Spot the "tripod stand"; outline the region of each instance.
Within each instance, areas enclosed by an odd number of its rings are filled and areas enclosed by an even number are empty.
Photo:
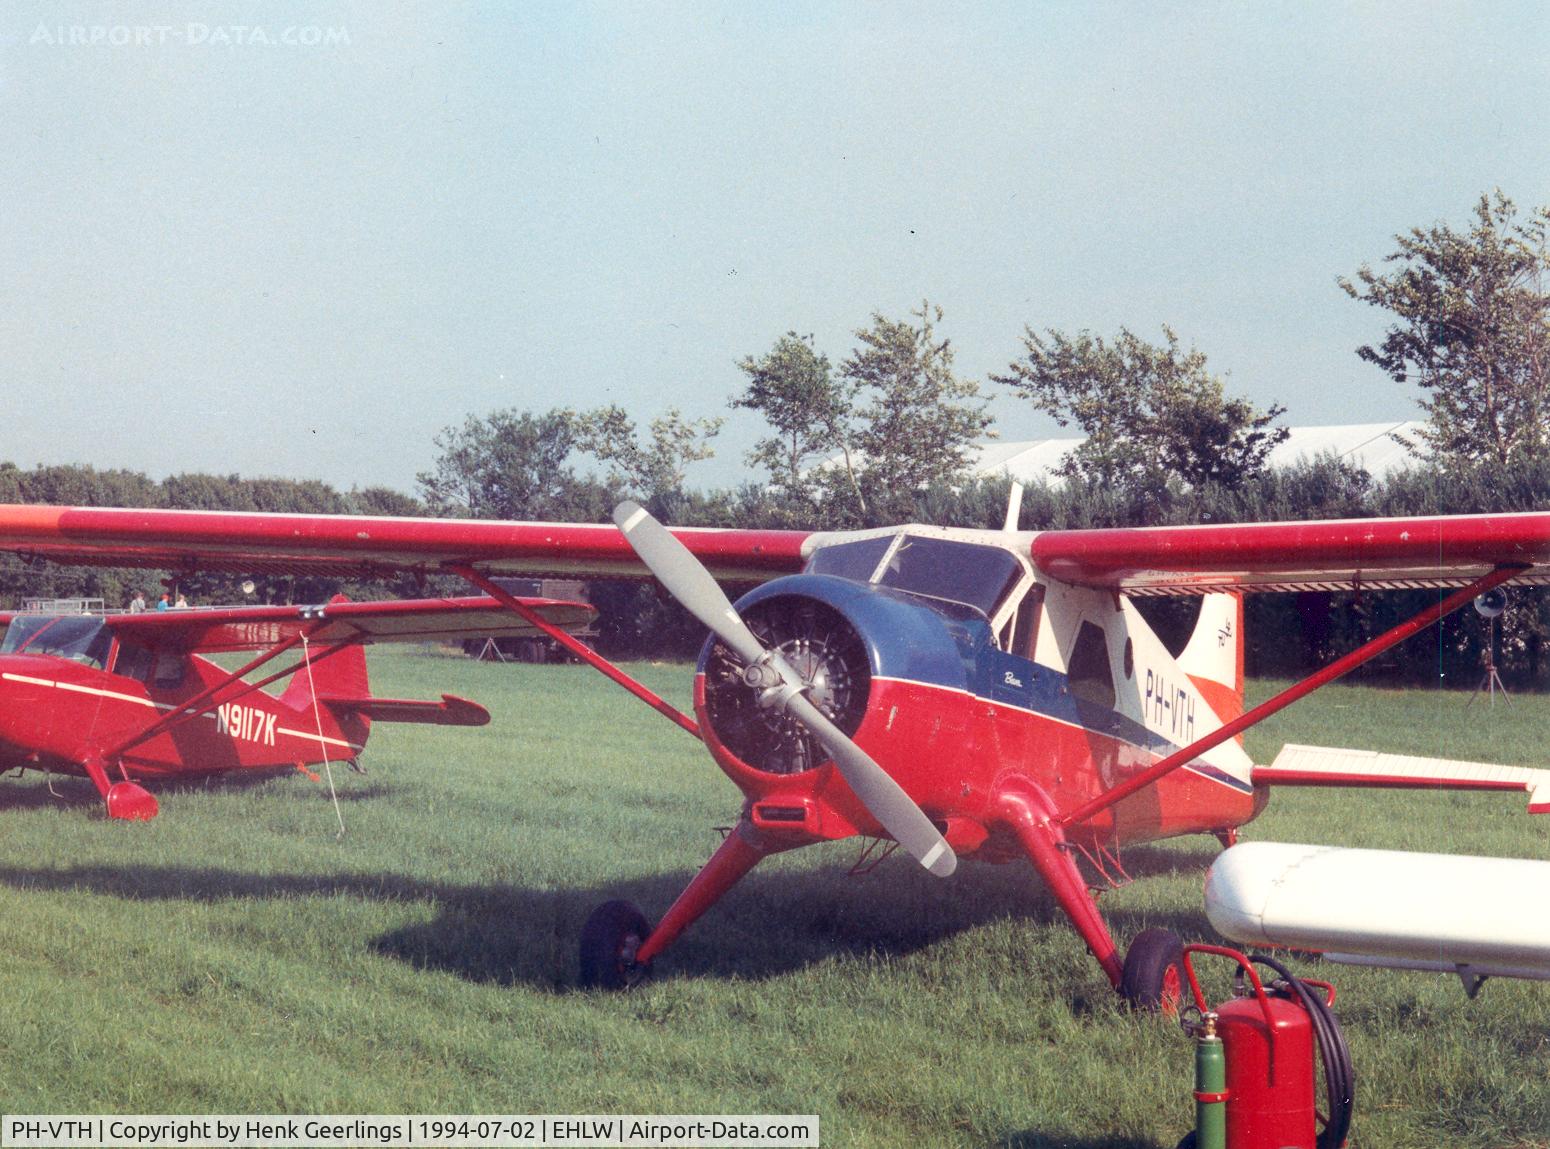
[[[1487,694],[1490,706],[1494,707],[1495,697],[1498,691],[1510,706],[1511,698],[1498,672],[1494,659],[1494,650],[1496,635],[1496,620],[1493,616],[1488,622],[1486,641],[1482,656],[1483,673],[1480,681],[1466,706],[1466,710],[1482,692]]]

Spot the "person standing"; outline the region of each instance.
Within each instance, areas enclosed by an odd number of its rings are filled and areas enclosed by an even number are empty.
[[[146,601],[142,592],[137,590],[129,605],[129,609],[130,613],[143,613],[146,609]]]

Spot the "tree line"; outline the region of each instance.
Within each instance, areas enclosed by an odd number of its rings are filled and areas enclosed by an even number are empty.
[[[1058,480],[1026,492],[1019,526],[1028,530],[1543,509],[1550,487],[1547,387],[1550,383],[1549,208],[1523,214],[1499,191],[1481,197],[1465,230],[1443,223],[1402,233],[1381,264],[1335,280],[1340,291],[1386,314],[1384,338],[1355,352],[1399,381],[1416,385],[1426,417],[1414,467],[1381,483],[1333,457],[1269,471],[1267,455],[1286,436],[1280,403],[1263,409],[1230,394],[1203,354],[1165,326],[1157,343],[1122,327],[1115,335],[1025,327],[1017,357],[990,379],[1086,437],[1062,462]],[[993,429],[981,384],[958,375],[941,307],[925,300],[903,319],[874,313],[838,366],[813,338],[788,330],[764,353],[745,355],[728,374],[741,381],[728,406],[758,413],[768,429],[745,458],[757,477],[729,489],[697,490],[686,482],[689,468],[710,455],[723,418],[670,410],[641,425],[623,408],[496,410],[440,432],[434,466],[417,477],[417,496],[381,488],[340,492],[320,482],[183,474],[157,482],[137,473],[77,467],[0,468],[0,501],[602,522],[620,497],[638,497],[663,519],[685,525],[846,529],[909,521],[997,528],[1003,519],[1010,480],[968,476],[969,448]],[[1252,672],[1292,673],[1415,609],[1416,596],[1274,596],[1252,598],[1249,637],[1302,634],[1302,644],[1277,641],[1249,650]],[[696,644],[682,614],[647,586],[597,584],[604,643],[614,653],[688,654]],[[155,576],[103,569],[23,571],[13,559],[0,568],[0,587],[8,596],[87,593],[118,602]],[[1454,617],[1434,650],[1410,652],[1387,669],[1416,678],[1467,678],[1478,662],[1484,631],[1469,617]],[[1506,673],[1537,678],[1550,619],[1538,592],[1519,591],[1504,623]],[[322,598],[329,580],[266,580],[256,592],[265,601]],[[229,579],[201,574],[185,586],[205,600],[232,592]],[[380,594],[391,588],[364,585],[356,594]],[[1153,608],[1166,630],[1171,608]]]

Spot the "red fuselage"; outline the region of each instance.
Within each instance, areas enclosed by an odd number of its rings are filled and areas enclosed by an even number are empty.
[[[229,677],[227,671],[198,656],[160,654],[136,667],[144,677],[114,673],[53,654],[0,654],[0,765],[84,774],[86,761],[108,755],[177,707]],[[247,769],[272,769],[353,758],[364,747],[370,721],[354,714],[338,715],[328,706],[294,705],[257,689],[170,728],[112,757],[109,767],[121,765],[131,776],[156,777]]]

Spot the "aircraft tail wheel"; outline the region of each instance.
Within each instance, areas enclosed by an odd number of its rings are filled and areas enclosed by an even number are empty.
[[[1183,944],[1179,936],[1170,930],[1154,928],[1145,930],[1134,939],[1126,955],[1120,989],[1121,996],[1133,1007],[1149,1012],[1161,1012],[1171,1016],[1177,1014],[1185,991],[1182,957]]]
[[[587,919],[580,936],[580,987],[618,990],[631,988],[645,977],[649,968],[635,962],[634,955],[652,931],[649,922],[632,903],[615,899],[598,906]]]

